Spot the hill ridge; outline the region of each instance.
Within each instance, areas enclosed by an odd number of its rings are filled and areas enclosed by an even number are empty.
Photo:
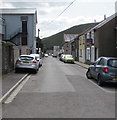
[[[55,34],[48,37],[42,39],[42,43],[44,44],[45,49],[52,49],[53,46],[61,46],[64,42],[64,34],[80,34],[85,31],[93,27],[99,23],[87,23],[85,24],[76,25],[72,27],[67,29]]]

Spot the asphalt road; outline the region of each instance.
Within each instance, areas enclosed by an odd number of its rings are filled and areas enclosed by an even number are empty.
[[[7,104],[3,104],[2,108],[3,118],[115,118],[115,100],[116,102],[115,93],[115,86],[109,86],[102,88],[98,86],[94,80],[88,80],[85,75],[86,71],[86,69],[79,66],[75,64],[70,64],[64,63],[55,58],[49,57],[48,58],[44,58],[43,65],[37,74],[32,74],[31,76],[24,86],[13,101],[11,103]]]

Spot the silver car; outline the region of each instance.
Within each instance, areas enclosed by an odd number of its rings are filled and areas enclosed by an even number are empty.
[[[106,82],[117,83],[117,58],[109,57],[101,57],[89,67],[87,72],[86,73],[87,78],[89,79],[93,78],[96,79],[99,86],[102,86],[104,82]]]
[[[40,55],[38,54],[32,54],[30,55],[35,56],[38,63],[38,66],[41,67],[42,65],[42,59]]]
[[[21,69],[24,69],[33,70],[36,74],[38,70],[38,63],[35,57],[30,55],[21,55],[17,60],[15,64],[15,72],[17,72]]]

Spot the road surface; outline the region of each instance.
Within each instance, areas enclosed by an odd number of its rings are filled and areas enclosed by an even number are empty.
[[[3,118],[115,118],[115,89],[113,85],[112,86],[108,85],[103,88],[99,87],[96,83],[95,80],[88,80],[85,75],[86,71],[86,69],[82,67],[75,64],[70,64],[64,63],[60,61],[56,58],[48,57],[49,58],[44,58],[43,65],[37,74],[31,74],[31,76],[12,102],[7,104],[3,104],[2,108],[3,114]]]

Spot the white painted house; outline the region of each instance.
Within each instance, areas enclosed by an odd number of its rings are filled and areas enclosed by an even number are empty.
[[[5,26],[6,24],[5,28],[6,32],[5,30],[5,36],[4,40],[13,42],[14,43],[19,47],[20,53],[21,54],[25,54],[36,53],[36,31],[37,17],[37,13],[36,9],[31,9],[33,8],[29,9],[29,8],[27,9],[17,8],[15,9],[0,9],[0,15],[2,12],[2,17],[5,21]]]

